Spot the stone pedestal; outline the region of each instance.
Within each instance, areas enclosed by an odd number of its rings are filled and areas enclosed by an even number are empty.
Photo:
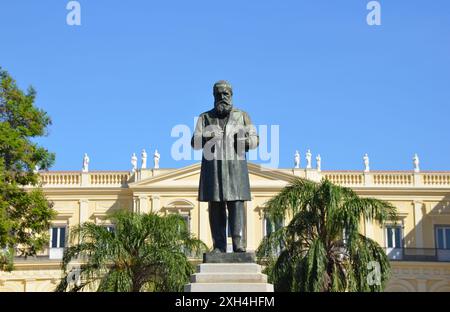
[[[191,276],[191,283],[187,284],[184,289],[185,292],[273,292],[273,285],[267,283],[267,276],[261,273],[261,266],[255,263],[255,253],[210,253],[203,256],[204,262],[197,267],[197,272]]]
[[[236,253],[232,252],[234,253],[204,253],[203,256],[203,263],[256,263],[256,256],[254,252],[250,252]]]

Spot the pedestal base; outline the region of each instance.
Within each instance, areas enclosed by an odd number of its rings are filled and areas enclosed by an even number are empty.
[[[204,253],[203,256],[203,263],[256,263],[256,256],[254,252],[248,252],[236,253],[232,252],[234,253]]]
[[[267,276],[261,273],[261,266],[255,263],[255,253],[249,253],[214,253],[204,254],[204,263],[197,266],[197,272],[191,276],[191,283],[184,286],[184,292],[274,292],[272,284],[267,283]]]

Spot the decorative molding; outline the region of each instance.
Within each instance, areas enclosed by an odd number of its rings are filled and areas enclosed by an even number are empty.
[[[176,212],[181,214],[185,213],[189,213],[195,208],[195,204],[185,199],[174,199],[167,205],[163,206],[160,210],[165,213]]]
[[[265,210],[268,209],[264,206],[261,206],[259,205],[255,207],[254,210],[255,211],[258,213],[259,219],[259,220],[263,220]]]

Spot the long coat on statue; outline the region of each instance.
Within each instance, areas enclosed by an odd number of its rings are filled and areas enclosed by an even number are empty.
[[[192,140],[192,146],[196,149],[203,148],[200,181],[198,197],[199,201],[210,202],[237,201],[251,201],[249,177],[246,158],[246,152],[257,147],[259,143],[259,139],[248,115],[246,112],[233,108],[227,118],[220,123],[217,115],[215,109],[202,113],[199,117]],[[219,128],[223,130],[223,136],[219,137],[211,137],[211,133],[215,128]]]

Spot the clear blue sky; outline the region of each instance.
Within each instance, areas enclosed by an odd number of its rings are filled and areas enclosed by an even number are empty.
[[[54,121],[48,137],[38,141],[56,154],[55,170],[81,170],[83,152],[90,154],[92,170],[126,170],[130,168],[130,155],[146,147],[150,165],[154,148],[161,152],[161,167],[182,167],[194,161],[172,161],[170,151],[175,139],[170,136],[172,127],[177,124],[192,125],[194,116],[213,107],[212,84],[219,79],[229,80],[234,85],[234,104],[249,113],[255,124],[280,125],[280,167],[292,167],[295,149],[301,152],[303,166],[305,150],[309,147],[314,155],[321,153],[323,170],[363,169],[362,155],[369,152],[372,170],[411,170],[413,153],[420,155],[422,170],[450,170],[450,0],[381,0],[382,26],[368,26],[366,20],[368,0],[309,0],[156,1],[80,0],[82,26],[72,28],[66,24],[66,0],[51,1],[1,0],[0,5],[0,65],[11,73],[23,89],[32,84],[38,91],[37,105],[47,111]]]

